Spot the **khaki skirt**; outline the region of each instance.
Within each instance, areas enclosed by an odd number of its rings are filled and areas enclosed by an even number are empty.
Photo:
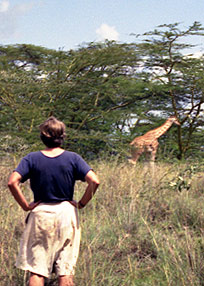
[[[63,201],[65,202],[48,204],[42,203],[37,206],[29,215],[25,229],[21,239],[19,254],[17,258],[16,265],[19,269],[27,270],[33,273],[41,275],[48,278],[53,271],[59,276],[66,275],[74,275],[77,260],[79,252],[81,230],[80,230],[77,209],[67,201]]]

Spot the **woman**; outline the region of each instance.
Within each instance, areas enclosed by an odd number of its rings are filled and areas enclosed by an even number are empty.
[[[80,236],[80,231],[77,214],[77,210],[85,207],[96,191],[99,185],[99,181],[96,175],[91,168],[77,153],[66,151],[61,148],[65,135],[65,124],[54,117],[50,117],[45,122],[40,125],[40,137],[46,148],[40,151],[30,153],[22,159],[19,165],[11,175],[9,179],[8,186],[17,203],[21,206],[24,211],[31,211],[28,217],[26,226],[21,241],[19,254],[17,259],[16,266],[31,273],[29,280],[29,286],[40,286],[44,285],[44,278],[49,276],[54,270],[59,278],[59,285],[63,286],[67,285],[74,286],[73,278],[79,250]],[[86,181],[87,186],[81,199],[77,202],[73,200],[74,186],[76,180]],[[30,179],[30,186],[34,196],[34,201],[29,204],[21,191],[20,184]]]

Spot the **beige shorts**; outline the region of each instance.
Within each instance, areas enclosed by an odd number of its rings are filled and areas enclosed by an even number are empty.
[[[20,242],[20,250],[17,258],[16,265],[18,268],[47,277],[53,272],[60,276],[63,275],[74,275],[76,262],[79,254],[80,238],[80,230],[77,209],[68,202],[66,201],[61,203],[49,204],[42,203],[39,205],[30,213],[28,221]]]

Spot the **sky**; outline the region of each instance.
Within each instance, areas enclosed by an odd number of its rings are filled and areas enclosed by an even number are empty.
[[[177,22],[181,23],[181,27],[187,28],[196,21],[200,22],[204,27],[204,0],[104,0],[0,0],[0,44],[3,45],[23,44],[22,43],[35,45],[57,50],[61,49],[65,50],[76,49],[81,45],[91,42],[104,41],[105,39],[114,40],[120,43],[134,42],[134,38],[130,33],[141,34],[153,30],[159,25],[164,24],[172,24]],[[199,50],[203,49],[204,37],[199,37],[195,40]]]

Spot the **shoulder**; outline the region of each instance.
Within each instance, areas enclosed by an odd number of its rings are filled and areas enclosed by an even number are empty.
[[[75,175],[75,179],[78,180],[85,181],[85,177],[90,170],[92,169],[84,159],[78,154],[74,152],[66,151],[65,150],[64,155],[65,157],[66,155],[70,164],[73,168],[73,170]]]
[[[35,152],[31,152],[27,154],[27,155],[22,158],[19,164],[20,165],[27,165],[32,166],[34,162],[39,161],[41,156],[41,152],[39,151]]]
[[[34,151],[36,152],[31,152],[27,154],[24,158],[29,157],[33,157],[38,156],[42,153],[39,151]]]
[[[40,157],[41,156],[41,152],[39,151],[35,151],[37,152],[31,152],[27,154],[27,155],[23,157],[23,159],[28,160],[32,160],[34,158]]]
[[[26,181],[29,177],[30,175],[30,171],[31,171],[35,161],[38,161],[33,158],[37,156],[38,156],[38,152],[32,152],[23,157],[15,170],[17,172],[22,176],[22,182]]]
[[[81,167],[80,168],[85,166],[90,168],[87,162],[77,153],[69,151],[65,151],[64,153],[65,157],[66,155],[68,159],[71,164],[73,164],[73,166],[77,167]]]
[[[65,151],[63,154],[63,155],[71,160],[83,160],[83,158],[78,154],[74,152],[69,151]]]

